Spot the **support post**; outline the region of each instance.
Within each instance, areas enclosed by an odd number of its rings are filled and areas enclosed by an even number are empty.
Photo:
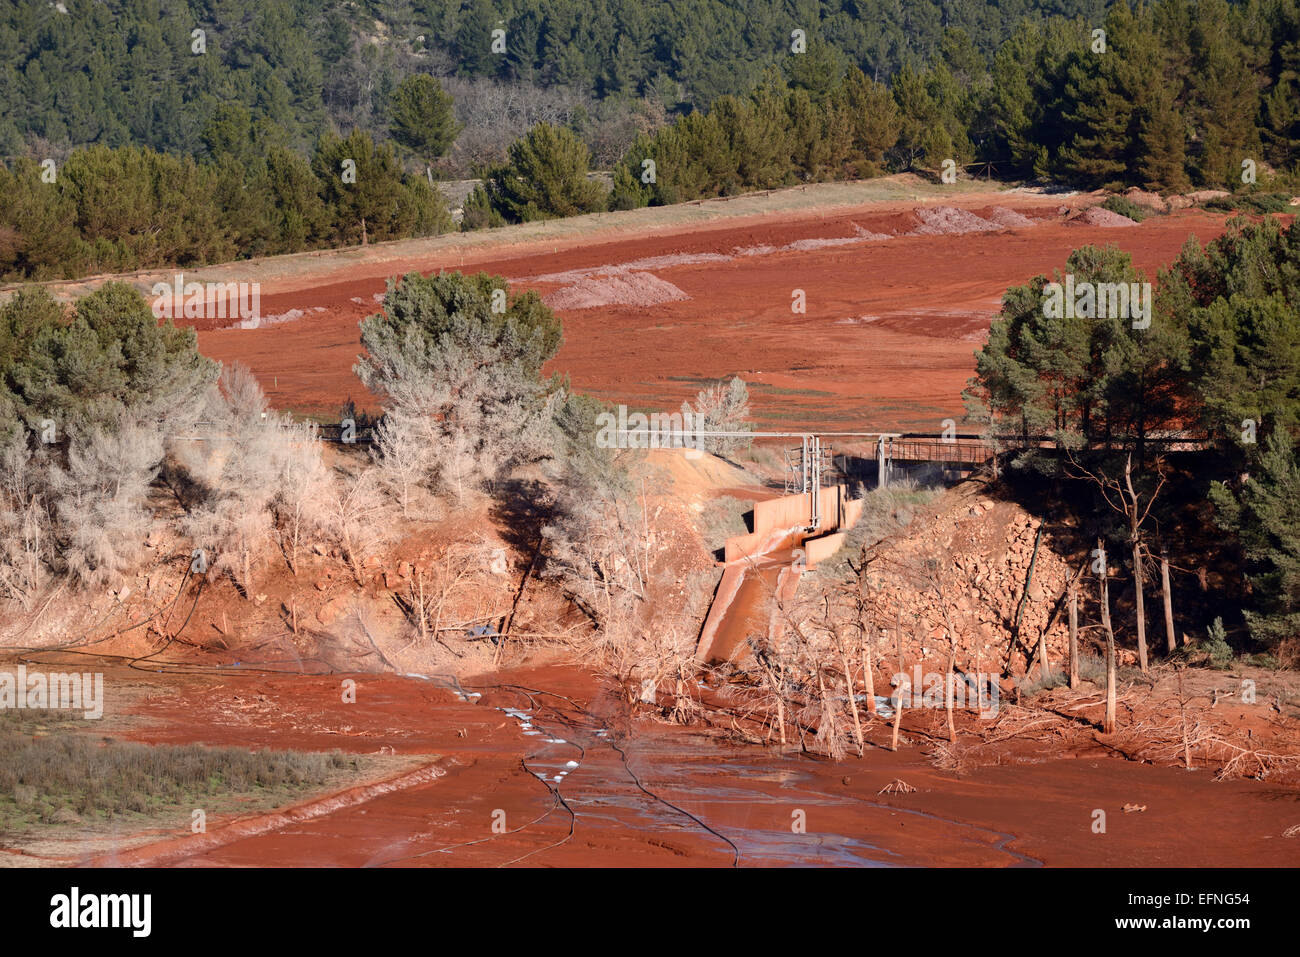
[[[810,531],[815,531],[821,524],[821,508],[820,497],[821,475],[821,456],[820,437],[812,436],[808,441],[808,480],[806,484],[806,490],[810,497],[809,506],[810,523],[808,527]]]

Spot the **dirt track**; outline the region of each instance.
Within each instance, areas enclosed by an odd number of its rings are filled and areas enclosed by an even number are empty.
[[[351,368],[359,348],[357,322],[376,310],[386,277],[414,270],[485,269],[540,291],[554,303],[565,324],[565,344],[547,370],[568,374],[577,388],[636,407],[674,408],[709,379],[738,373],[751,382],[759,416],[767,427],[940,429],[943,418],[962,416],[960,393],[973,369],[973,355],[1007,286],[1058,268],[1078,245],[1113,243],[1132,253],[1137,266],[1151,277],[1174,257],[1190,235],[1206,242],[1223,231],[1224,216],[1191,209],[1122,229],[1066,222],[1062,214],[1097,198],[989,191],[942,198],[943,205],[980,215],[982,221],[1034,224],[951,235],[924,234],[961,226],[961,218],[938,216],[937,226],[917,219],[940,201],[932,196],[843,208],[751,215],[670,230],[661,224],[639,239],[592,220],[585,243],[568,238],[514,243],[504,250],[483,244],[329,268],[317,261],[308,276],[297,268],[262,280],[262,315],[273,319],[265,328],[202,330],[199,347],[217,360],[246,362],[257,373],[275,406],[332,417],[347,396],[364,396]],[[806,293],[806,314],[791,312],[795,289]],[[614,301],[588,309],[572,304],[603,299]]]

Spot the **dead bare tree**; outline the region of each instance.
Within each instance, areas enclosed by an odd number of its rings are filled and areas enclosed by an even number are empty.
[[[655,538],[644,487],[641,495],[630,499],[613,488],[585,488],[562,494],[554,522],[545,528],[550,572],[560,577],[569,593],[594,615],[606,637],[617,642],[629,639],[624,632],[637,630],[635,624],[649,597]]]
[[[324,528],[333,477],[322,461],[317,426],[312,423],[295,424],[286,422],[282,424],[282,449],[276,494],[272,502],[282,551],[292,573],[296,576],[299,570],[298,556],[301,547],[319,534]]]
[[[856,626],[859,642],[859,654],[862,670],[866,708],[869,715],[874,716],[877,712],[875,696],[874,670],[875,664],[873,630],[868,614],[868,603],[864,591],[866,586],[864,570],[860,570],[857,579],[857,583],[852,593],[853,613],[852,619]]]
[[[945,603],[944,609],[948,628],[949,652],[945,682],[945,688],[947,719],[950,742],[956,742],[956,735],[954,719],[954,694],[956,651],[956,632],[952,625],[950,613]]]
[[[770,645],[768,641],[756,641],[751,636],[750,644],[754,659],[759,664],[770,703],[769,711],[775,711],[775,719],[781,746],[787,745],[786,724],[786,701],[791,689],[788,670],[782,658]],[[771,732],[771,726],[769,721],[769,739]]]
[[[1111,620],[1108,584],[1109,572],[1103,539],[1098,538],[1098,558],[1099,570],[1101,619],[1106,638],[1106,710],[1104,724],[1104,732],[1111,735],[1116,729],[1116,704],[1117,682],[1115,641]]]
[[[413,497],[419,490],[432,482],[437,466],[434,451],[438,437],[431,425],[431,418],[414,413],[404,406],[389,409],[374,430],[374,442],[371,451],[383,483],[396,498],[404,516],[409,516]]]
[[[1069,687],[1073,690],[1077,689],[1079,682],[1078,655],[1078,577],[1072,577],[1068,584],[1069,620]]]
[[[441,548],[430,561],[414,567],[404,595],[399,596],[399,604],[413,628],[413,642],[425,643],[432,640],[449,647],[441,637],[444,632],[464,632],[476,625],[498,620],[499,612],[495,602],[486,612],[479,602],[484,594],[500,591],[489,574],[492,545],[480,535],[475,541],[451,543]]]
[[[48,567],[53,541],[49,512],[36,480],[36,470],[24,430],[15,430],[14,434],[0,446],[0,597],[12,599],[29,611],[49,577]]]
[[[387,504],[379,489],[378,476],[373,468],[366,468],[349,480],[340,482],[331,497],[326,527],[341,556],[350,569],[357,584],[364,584],[364,564],[389,537],[390,524],[386,516]]]
[[[822,670],[818,668],[816,674],[819,693],[815,710],[816,714],[814,720],[817,727],[816,741],[820,750],[834,761],[842,760],[845,754],[844,740],[837,713],[838,709],[827,691]]]
[[[1139,665],[1144,674],[1148,672],[1148,661],[1144,599],[1143,537],[1142,528],[1167,479],[1167,472],[1163,458],[1157,457],[1153,462],[1157,483],[1144,502],[1133,484],[1132,454],[1126,456],[1122,481],[1098,471],[1093,471],[1082,466],[1070,451],[1070,462],[1098,488],[1105,502],[1111,509],[1124,517],[1127,527],[1135,589],[1135,611]]]
[[[1171,654],[1177,649],[1172,601],[1170,577],[1170,568],[1167,549],[1162,541],[1160,548],[1160,562],[1162,585],[1162,593],[1167,645],[1167,651]]]
[[[505,161],[508,148],[525,131],[542,122],[557,126],[568,126],[578,106],[587,106],[590,97],[580,91],[560,86],[544,88],[525,82],[504,82],[488,79],[470,79],[447,77],[441,82],[454,99],[456,117],[462,128],[447,156],[438,165],[444,173],[457,176],[474,175],[480,168]]]
[[[905,701],[909,699],[911,689],[909,680],[900,668],[898,684],[891,701],[894,711],[894,720],[892,732],[891,751],[897,752],[902,715]]]
[[[767,684],[775,686],[777,676],[772,665],[772,652],[779,650],[784,680],[782,714],[792,714],[801,737],[805,728],[816,728],[814,746],[835,761],[842,759],[852,741],[861,756],[865,750],[865,738],[855,696],[852,662],[851,617],[838,589],[824,588],[816,593],[786,602],[774,595],[776,624],[767,640],[759,644],[769,652],[763,667],[768,670]],[[844,676],[847,701],[842,706],[839,702],[833,684],[836,671]]]
[[[866,710],[869,716],[875,716],[877,712],[874,675],[875,661],[875,645],[874,630],[870,614],[871,603],[866,565],[854,568],[855,576],[851,585],[842,586],[839,590],[841,601],[847,606],[845,618],[848,627],[857,634],[858,654],[861,664]]]
[[[864,755],[864,737],[856,700],[851,663],[850,644],[848,638],[832,610],[829,595],[824,598],[825,626],[832,640],[844,676],[848,705],[852,720],[855,740],[859,758]]]

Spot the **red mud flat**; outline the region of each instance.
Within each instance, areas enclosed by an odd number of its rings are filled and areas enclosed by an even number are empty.
[[[627,706],[612,687],[577,669],[556,666],[505,673],[481,681],[358,675],[357,704],[341,704],[340,676],[159,676],[159,693],[135,706],[145,725],[133,733],[138,740],[429,755],[429,762],[405,774],[269,813],[222,820],[210,816],[206,835],[181,834],[86,862],[111,866],[716,866],[807,865],[1144,866],[1293,866],[1300,861],[1300,844],[1282,833],[1300,820],[1297,791],[1254,782],[1214,782],[1207,772],[1186,772],[1095,756],[988,767],[958,775],[934,769],[916,743],[896,754],[877,748],[839,764],[775,750],[730,745],[700,732],[627,717]],[[911,793],[879,793],[898,777],[918,790]],[[1106,811],[1106,834],[1093,833],[1094,813]],[[868,735],[879,744],[889,733],[878,725]],[[1145,805],[1146,811],[1125,814],[1123,805]]]
[[[416,270],[486,269],[547,296],[565,322],[565,343],[547,370],[570,375],[575,388],[644,408],[675,408],[710,379],[738,373],[751,382],[758,416],[767,427],[855,430],[895,429],[937,430],[945,417],[962,417],[960,393],[973,370],[973,356],[1007,287],[1062,267],[1071,250],[1086,244],[1117,244],[1152,279],[1192,235],[1205,243],[1224,231],[1224,217],[1194,208],[1115,229],[1110,219],[1097,226],[1053,196],[993,191],[954,198],[951,207],[889,201],[819,214],[815,210],[601,241],[598,229],[586,243],[449,251],[364,267],[348,265],[328,273],[263,280],[262,314],[273,319],[264,328],[201,330],[200,349],[220,361],[244,361],[258,375],[275,406],[332,417],[349,394],[370,403],[351,370],[359,350],[357,322],[377,310],[386,277]],[[806,293],[807,313],[793,314],[790,303],[796,288]]]

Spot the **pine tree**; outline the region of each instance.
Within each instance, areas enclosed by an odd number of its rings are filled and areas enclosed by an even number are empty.
[[[1274,219],[1228,233],[1203,249],[1190,241],[1161,283],[1162,296],[1171,308],[1187,318],[1193,345],[1194,385],[1203,405],[1204,424],[1213,436],[1226,437],[1248,460],[1262,448],[1265,438],[1277,431],[1291,438],[1300,437],[1300,252],[1300,237],[1294,229],[1282,229]],[[1247,419],[1255,425],[1253,431],[1246,426]]]
[[[867,77],[861,70],[854,68],[847,73],[832,102],[834,106],[843,111],[849,124],[851,143],[850,161],[855,175],[864,177],[878,175],[884,171],[885,156],[897,145],[902,124],[897,105],[888,88]]]
[[[848,66],[846,59],[838,50],[822,41],[814,40],[808,43],[806,52],[787,57],[785,71],[790,87],[797,90],[806,90],[814,102],[820,104],[830,97],[833,91],[839,84]]]
[[[1217,521],[1226,530],[1238,536],[1246,563],[1246,577],[1251,586],[1251,606],[1243,611],[1253,638],[1271,644],[1300,635],[1300,465],[1294,445],[1278,432],[1269,436],[1257,464],[1239,488],[1215,482],[1210,496],[1217,509]]]
[[[484,184],[493,207],[508,222],[524,222],[596,211],[605,205],[606,197],[602,187],[588,178],[590,152],[572,131],[541,122],[510,147],[507,163],[490,171]]]
[[[440,195],[433,192],[421,176],[411,183],[406,181],[390,143],[376,145],[369,135],[360,130],[355,130],[344,139],[329,133],[320,139],[310,167],[321,184],[321,195],[331,215],[331,232],[337,241],[351,243],[385,240],[410,235],[417,223],[441,223],[445,229],[450,221]]]
[[[1145,38],[1142,25],[1124,3],[1115,5],[1105,19],[1105,51],[1097,50],[1090,44],[1077,48],[1065,63],[1062,125],[1068,130],[1068,140],[1057,157],[1058,168],[1077,181],[1094,187],[1121,186],[1136,172],[1135,147],[1138,137],[1140,86],[1151,67],[1149,57],[1144,58]]]
[[[951,141],[944,136],[939,119],[939,110],[928,90],[923,76],[909,66],[904,67],[893,79],[892,90],[901,123],[894,151],[899,155],[899,165],[910,169],[920,161],[936,169],[944,158],[951,158]]]
[[[1140,152],[1138,171],[1144,185],[1149,189],[1167,192],[1180,192],[1191,186],[1186,171],[1186,133],[1185,122],[1174,101],[1173,91],[1163,84],[1155,88],[1140,114],[1139,124]]]
[[[324,241],[329,232],[330,216],[320,196],[320,182],[312,171],[309,162],[297,153],[277,145],[269,149],[266,159],[266,183],[275,214],[273,218],[276,233],[275,246],[278,252],[295,252],[315,247]]]
[[[17,296],[0,311],[1,346],[0,375],[18,416],[32,431],[39,431],[41,420],[53,420],[58,434],[88,437],[95,431],[110,432],[126,418],[136,423],[184,420],[216,375],[216,364],[198,354],[194,329],[175,327],[170,320],[160,323],[141,293],[123,283],[109,283],[79,300],[68,319],[45,291]]]
[[[652,193],[642,181],[639,175],[643,168],[641,162],[642,156],[635,147],[627,157],[615,166],[612,190],[610,196],[609,205],[611,210],[627,210],[640,208],[649,204]]]
[[[532,291],[509,299],[507,285],[500,276],[452,274],[408,275],[398,283],[390,281],[384,301],[385,314],[370,317],[362,322],[362,342],[366,350],[354,369],[365,385],[380,395],[393,419],[383,430],[384,447],[392,457],[392,474],[406,484],[431,471],[457,498],[501,476],[514,464],[543,459],[553,451],[552,418],[558,383],[540,380],[541,365],[559,348],[560,323]],[[436,463],[395,461],[410,442],[396,429],[417,430],[419,438],[427,438]]]
[[[1006,172],[1032,176],[1039,146],[1033,139],[1035,120],[1041,110],[1031,78],[1034,62],[1043,43],[1041,32],[1023,23],[995,55],[992,71],[992,90],[989,103],[992,142],[989,151],[1000,160],[1009,161]]]
[[[1278,166],[1291,167],[1300,161],[1300,8],[1294,0],[1278,0],[1272,6],[1272,43],[1268,55],[1267,74],[1272,86],[1264,95],[1261,110],[1263,132],[1270,160]]]
[[[452,98],[435,78],[426,74],[415,74],[404,79],[392,95],[390,108],[392,137],[400,144],[415,153],[425,164],[427,174],[432,179],[432,163],[445,154],[458,134],[460,127],[454,116]]]
[[[1189,114],[1200,132],[1192,161],[1200,182],[1206,185],[1240,187],[1243,161],[1260,155],[1259,134],[1256,126],[1260,107],[1259,83],[1253,71],[1248,47],[1234,34],[1232,12],[1225,0],[1198,0],[1191,35],[1191,59],[1188,65],[1189,88]]]
[[[23,280],[75,277],[81,273],[81,240],[76,224],[75,200],[57,185],[41,181],[41,168],[32,160],[22,159],[15,162],[12,169],[0,168],[0,276],[10,279]]]
[[[356,368],[364,383],[386,391],[389,387],[383,356],[407,350],[436,349],[441,338],[461,325],[474,326],[491,341],[504,344],[529,375],[539,376],[542,365],[554,355],[562,341],[561,323],[535,292],[529,291],[510,298],[508,284],[504,277],[487,274],[436,273],[426,277],[414,272],[397,281],[390,280],[384,302],[384,314],[369,317],[362,323],[362,341],[375,361],[365,360]],[[417,347],[410,343],[417,341],[424,345]]]
[[[489,0],[472,0],[462,12],[460,18],[460,26],[455,36],[455,48],[462,76],[488,76],[496,72],[499,60],[505,58],[500,54],[492,53],[492,29],[504,28],[504,23],[498,23],[498,16]]]

